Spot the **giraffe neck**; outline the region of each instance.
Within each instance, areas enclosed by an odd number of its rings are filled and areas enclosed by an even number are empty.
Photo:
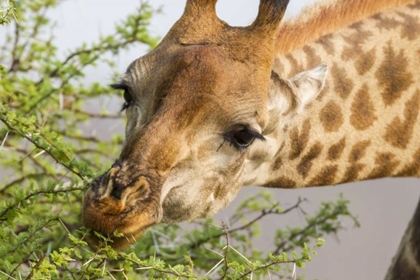
[[[393,259],[390,267],[385,278],[386,280],[399,279],[420,279],[420,199],[418,204],[413,217],[410,222],[402,239],[397,252]]]
[[[394,7],[415,2],[415,0],[377,0],[373,1],[359,0],[323,0],[312,5],[303,10],[299,17],[295,19],[291,19],[283,23],[279,29],[276,46],[277,52],[283,54],[288,53],[307,44],[308,42],[312,42],[325,35],[346,27],[353,23],[361,20],[378,13]]]
[[[336,33],[324,36],[318,40],[292,52],[278,57],[274,69],[281,77],[287,77],[325,62],[329,67],[330,71],[326,87],[314,102],[301,113],[290,118],[290,122],[279,128],[266,138],[277,148],[268,164],[261,164],[250,168],[245,174],[262,174],[246,178],[246,184],[292,188],[312,186],[330,185],[376,178],[402,176],[420,176],[420,7],[420,0],[415,3],[404,6],[370,17]]]

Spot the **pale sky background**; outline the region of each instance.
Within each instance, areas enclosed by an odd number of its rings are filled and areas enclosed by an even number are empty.
[[[362,227],[354,230],[350,221],[342,221],[349,226],[347,230],[339,233],[338,238],[328,237],[325,248],[318,250],[319,255],[315,257],[313,262],[308,264],[306,269],[298,270],[298,275],[307,275],[306,279],[345,280],[382,279],[385,274],[406,227],[413,213],[420,194],[420,179],[382,179],[373,181],[330,187],[295,190],[279,190],[267,189],[286,207],[295,203],[298,197],[308,198],[310,202],[304,208],[310,213],[316,209],[321,201],[335,200],[341,192],[351,201],[350,208],[353,214],[358,215]],[[139,5],[139,1],[129,0],[66,0],[52,16],[58,20],[57,35],[57,44],[64,54],[69,49],[97,38],[99,34],[108,34],[112,32],[114,23],[132,11]],[[232,25],[243,25],[250,24],[257,13],[258,0],[220,0],[218,6],[218,16]],[[156,7],[162,6],[162,13],[153,18],[151,30],[162,37],[182,13],[186,1],[178,0],[155,0],[151,3]],[[271,240],[276,227],[284,225],[302,225],[302,217],[297,215],[287,215],[286,218],[273,216],[264,224],[262,236],[258,244],[262,249],[269,250],[268,245],[264,240]],[[144,54],[145,48],[138,48],[114,57],[119,69],[122,73],[131,61]],[[108,69],[97,69],[87,73],[87,80],[109,81],[111,73]],[[241,199],[261,190],[261,188],[249,188],[242,191],[237,199],[228,209],[217,215],[218,220],[227,218],[229,209],[234,207]],[[288,17],[297,14],[302,6],[314,1],[291,0],[288,11]]]

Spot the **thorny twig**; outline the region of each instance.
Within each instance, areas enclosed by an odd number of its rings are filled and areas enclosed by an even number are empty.
[[[313,227],[314,227],[319,224],[322,224],[336,216],[340,213],[340,212],[336,210],[332,213],[331,214],[326,216],[321,219],[316,219],[312,222],[310,223],[304,228],[299,231],[293,233],[284,241],[279,244],[273,252],[273,254],[279,254],[281,250],[282,251],[287,251],[291,249],[289,247],[285,247],[287,243],[299,236],[302,235]]]
[[[31,193],[24,198],[23,200],[27,200],[35,196],[37,196],[43,194],[52,194],[65,193],[75,191],[83,191],[86,189],[83,187],[76,187],[72,188],[59,190],[53,190],[49,191],[45,190],[38,191]],[[0,221],[5,220],[7,219],[3,218],[7,213],[9,211],[13,208],[17,206],[16,202],[15,204],[13,204],[4,209],[0,214]]]
[[[63,161],[58,159],[52,152],[40,146],[37,142],[32,139],[31,135],[27,134],[23,134],[23,137],[26,139],[38,148],[44,151],[58,163],[62,165],[77,176],[84,181],[85,179],[83,175],[79,172],[71,168],[68,164],[63,162]],[[12,131],[18,132],[17,131],[13,126],[12,126],[4,119],[0,117],[0,121],[1,121]],[[46,140],[48,139],[43,138]]]
[[[260,215],[255,218],[251,221],[244,225],[233,229],[228,229],[228,234],[230,234],[234,232],[246,229],[268,215],[273,214],[281,215],[286,214],[293,210],[298,209],[300,209],[301,204],[307,200],[305,199],[299,198],[295,205],[292,206],[288,208],[283,211],[280,211],[276,208],[278,207],[278,203],[275,204],[270,208],[268,210],[264,209],[262,210]],[[190,245],[191,249],[195,249],[212,239],[218,238],[224,235],[225,233],[224,232],[217,234],[198,241]]]
[[[226,277],[228,269],[229,269],[228,256],[230,246],[229,241],[229,228],[222,220],[222,228],[226,238],[226,242],[224,254],[223,258],[225,267],[224,272],[221,278],[222,279],[224,279]]]

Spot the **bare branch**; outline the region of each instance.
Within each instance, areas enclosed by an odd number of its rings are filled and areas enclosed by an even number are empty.
[[[20,30],[19,25],[15,20],[14,24],[15,30],[14,40],[12,49],[12,53],[11,64],[8,71],[9,73],[11,72],[15,72],[17,68],[17,66],[20,60],[19,59],[17,56],[17,48],[20,37]]]
[[[244,230],[248,228],[252,225],[259,221],[263,218],[271,214],[283,215],[295,209],[300,209],[300,205],[307,200],[299,198],[296,204],[288,208],[283,211],[278,211],[277,206],[278,208],[278,204],[274,204],[271,208],[267,210],[265,209],[262,210],[260,215],[255,218],[251,221],[244,225],[233,229],[228,230],[229,235],[230,234],[237,231]],[[212,239],[219,238],[225,234],[224,232],[217,234],[201,240],[190,245],[190,248],[193,250]]]
[[[229,269],[228,256],[230,246],[229,241],[229,229],[227,225],[222,221],[223,234],[224,232],[226,239],[226,242],[224,254],[223,260],[224,258],[224,266],[225,264],[224,272],[221,278],[221,279],[225,279],[228,269]]]

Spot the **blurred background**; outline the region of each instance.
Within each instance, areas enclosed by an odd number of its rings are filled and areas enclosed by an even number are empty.
[[[362,227],[355,229],[349,220],[346,231],[340,232],[338,236],[326,237],[326,246],[318,250],[319,255],[303,270],[299,270],[298,275],[307,274],[306,279],[339,279],[343,280],[358,279],[382,279],[386,272],[396,251],[401,238],[412,215],[420,195],[420,179],[383,179],[337,186],[294,190],[266,190],[273,193],[282,206],[286,207],[295,204],[299,197],[306,198],[310,201],[304,207],[309,212],[314,211],[322,201],[335,200],[341,192],[350,202],[350,211],[357,216]],[[89,42],[99,34],[107,35],[112,32],[115,23],[122,19],[139,5],[139,1],[129,0],[66,0],[50,16],[58,22],[56,29],[56,42],[63,55],[70,49],[79,46],[81,42]],[[249,25],[256,16],[259,2],[255,0],[218,0],[218,16],[232,25]],[[151,19],[151,35],[163,36],[182,13],[186,1],[162,0],[155,0],[150,3],[161,11]],[[257,244],[260,248],[268,251],[276,227],[286,224],[292,226],[302,224],[303,216],[297,215],[271,216],[263,222],[262,234]],[[124,131],[124,123],[122,119],[90,124],[85,130],[93,130],[103,137]],[[133,60],[145,54],[147,48],[139,47],[109,58],[116,63],[118,70],[122,73]],[[242,199],[260,191],[260,188],[246,187],[229,207],[216,216],[216,220],[226,220],[230,212]],[[121,105],[120,101],[104,97],[90,105],[94,111],[96,107],[106,107],[109,112],[117,113]],[[105,66],[102,71],[95,70],[87,71],[86,76],[87,81],[111,81],[112,71]],[[291,0],[286,17],[295,17],[303,7],[312,4],[313,0]]]

